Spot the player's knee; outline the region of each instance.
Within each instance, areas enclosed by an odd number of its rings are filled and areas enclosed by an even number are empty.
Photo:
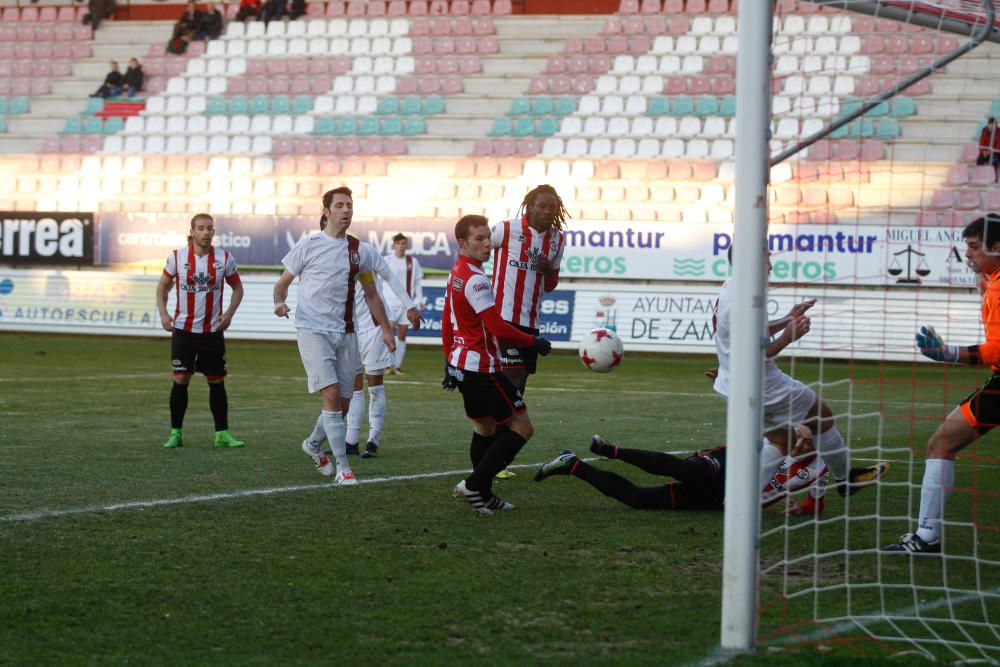
[[[527,441],[532,437],[534,430],[532,422],[526,412],[518,414],[508,423],[508,427]]]
[[[181,385],[188,385],[191,379],[191,375],[187,373],[173,373],[172,376],[174,383]]]

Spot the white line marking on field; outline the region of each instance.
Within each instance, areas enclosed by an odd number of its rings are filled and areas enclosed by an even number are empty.
[[[912,605],[882,614],[842,621],[828,627],[818,629],[811,633],[799,636],[789,636],[762,646],[774,646],[791,645],[826,639],[854,629],[866,630],[868,625],[888,622],[888,620],[905,618],[918,619],[920,615],[943,607],[959,605],[980,600],[985,596],[993,596],[1000,595],[1000,586],[982,591],[970,591],[956,597],[943,597],[930,602]],[[727,662],[744,653],[716,647],[711,653],[692,665],[698,667],[713,667]],[[892,638],[881,636],[885,641]],[[901,637],[899,641],[907,641]],[[899,556],[900,559],[908,556]]]

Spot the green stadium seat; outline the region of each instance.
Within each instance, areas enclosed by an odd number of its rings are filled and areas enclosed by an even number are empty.
[[[673,107],[671,111],[671,115],[676,116],[686,116],[693,115],[694,111],[694,101],[691,97],[685,96],[678,96],[674,98]]]
[[[400,105],[399,113],[406,115],[413,115],[421,113],[422,107],[420,98],[415,95],[408,95],[403,98]]]
[[[431,115],[444,113],[445,109],[445,104],[443,96],[434,95],[424,98],[422,108],[422,115]]]
[[[1000,116],[1000,99],[994,99],[991,103],[990,116],[995,117]]]
[[[0,115],[5,115],[9,113],[9,103],[7,97],[0,96]]]
[[[521,96],[522,97],[515,97],[512,101],[507,115],[516,116],[525,115],[531,112],[531,102],[529,98]]]
[[[668,115],[670,112],[670,101],[668,97],[662,96],[654,96],[649,98],[646,115],[653,116],[657,116]]]
[[[257,115],[262,114],[266,114],[269,112],[270,102],[268,95],[254,95],[250,101],[250,114]]]
[[[553,113],[554,107],[552,97],[545,95],[541,95],[531,98],[531,113],[534,115],[548,115]]]
[[[560,96],[556,101],[553,113],[558,116],[562,116],[571,114],[575,112],[577,107],[577,99],[573,96]]]
[[[830,139],[837,139],[847,137],[850,130],[851,124],[847,124],[840,127],[833,131],[830,135]]]
[[[914,100],[908,97],[900,97],[893,100],[891,115],[897,118],[902,118],[911,116],[916,113],[916,106]]]
[[[400,105],[398,98],[394,96],[387,96],[379,99],[378,106],[376,113],[380,115],[398,114]]]
[[[343,136],[356,134],[358,128],[357,119],[353,117],[343,117],[336,120],[336,134]]]
[[[534,135],[536,129],[534,119],[530,117],[521,117],[514,120],[512,132],[513,136],[521,137]]]
[[[89,97],[85,108],[83,112],[86,115],[91,115],[99,112],[104,109],[105,99],[98,97]]]
[[[357,132],[358,135],[368,136],[373,135],[378,133],[380,128],[378,117],[370,116],[363,117],[358,125]]]
[[[28,113],[30,106],[28,97],[24,96],[16,96],[11,98],[9,104],[10,109],[9,113],[13,115],[19,114]]]
[[[878,121],[875,135],[880,138],[895,138],[900,136],[901,132],[899,123],[896,119],[890,118],[883,118]]]
[[[299,95],[294,98],[292,105],[292,114],[297,115],[303,115],[312,111],[314,101],[313,98],[307,95]]]
[[[124,130],[125,122],[123,118],[115,116],[117,117],[109,117],[105,119],[103,130],[104,134],[114,134]]]
[[[6,118],[2,117],[0,117],[0,133],[6,133],[7,131],[7,123]]]
[[[237,95],[230,98],[229,105],[229,114],[249,114],[249,103],[246,97],[241,95]]]
[[[885,116],[889,114],[889,105],[888,101],[883,101],[868,111],[866,114],[867,117],[881,117]]]
[[[289,97],[285,95],[276,95],[270,99],[270,114],[289,114],[291,110],[291,101]]]
[[[488,134],[490,136],[509,136],[513,131],[513,124],[510,118],[506,117],[502,117],[494,119],[492,127]]]
[[[80,117],[71,117],[66,119],[64,126],[60,134],[78,134],[82,132],[83,124]]]
[[[336,133],[336,126],[333,118],[328,116],[315,117],[314,128],[311,134],[318,135],[332,135]]]
[[[207,104],[205,113],[208,115],[222,115],[227,113],[227,106],[226,99],[222,97],[210,97]]]
[[[540,119],[539,120],[535,134],[535,136],[542,137],[546,137],[551,136],[557,133],[559,129],[559,120],[556,118],[551,116],[547,116]]]
[[[95,116],[89,116],[84,119],[82,130],[82,134],[99,134],[103,133],[104,125],[103,119]]]
[[[426,125],[424,119],[418,116],[407,118],[404,123],[403,132],[404,135],[414,135],[426,133]]]
[[[728,95],[722,98],[719,114],[724,117],[734,117],[736,113],[736,97],[732,95]]]
[[[859,111],[862,105],[861,99],[853,98],[847,98],[841,105],[840,114],[845,116]]]
[[[874,125],[873,121],[867,118],[861,118],[850,123],[849,135],[853,136],[870,137],[874,135]]]
[[[403,134],[403,125],[402,118],[398,116],[387,116],[382,118],[381,128],[379,133],[384,136],[397,136]]]
[[[707,95],[698,97],[695,113],[698,116],[710,116],[717,115],[719,107],[718,97]]]

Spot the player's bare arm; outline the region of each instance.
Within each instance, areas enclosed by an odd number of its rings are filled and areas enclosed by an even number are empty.
[[[769,335],[773,335],[785,328],[793,320],[802,316],[815,305],[817,299],[808,299],[800,303],[794,305],[786,316],[769,322]]]
[[[169,276],[165,273],[161,275],[156,288],[156,301],[161,320],[161,325],[164,330],[168,332],[173,332],[173,321],[167,309],[167,295],[173,283],[174,278]]]
[[[383,303],[379,295],[374,282],[370,282],[362,283],[362,287],[366,301],[373,317],[378,324],[381,330],[383,340],[390,352],[395,352],[396,346],[395,338]]]
[[[766,346],[765,351],[766,357],[771,358],[778,355],[782,351],[790,344],[800,339],[809,332],[811,323],[810,318],[804,315],[801,315],[788,322],[779,335]]]
[[[535,261],[535,266],[537,270],[547,276],[553,275],[554,271],[551,262],[546,256],[540,256]]]
[[[277,317],[288,317],[291,309],[287,306],[286,301],[289,288],[295,277],[286,270],[284,270],[275,285],[273,290],[274,312]]]
[[[238,276],[234,275],[226,279],[231,288],[232,292],[228,308],[220,315],[219,322],[219,330],[224,331],[228,329],[235,314],[241,303],[245,293],[244,287]]]

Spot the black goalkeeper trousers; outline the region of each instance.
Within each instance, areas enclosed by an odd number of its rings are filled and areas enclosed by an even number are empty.
[[[648,487],[637,486],[627,479],[615,473],[597,468],[581,460],[574,467],[571,474],[585,481],[605,495],[636,509],[671,510],[700,510],[721,508],[721,504],[709,485],[714,473],[709,465],[695,456],[682,459],[667,453],[633,449],[619,448],[616,458],[633,465],[651,474],[674,477],[677,483]]]

